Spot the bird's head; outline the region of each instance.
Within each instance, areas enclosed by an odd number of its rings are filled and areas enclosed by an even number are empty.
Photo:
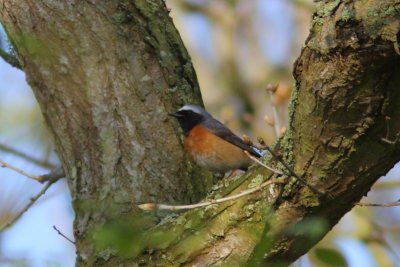
[[[180,108],[180,109],[173,113],[169,113],[169,115],[175,117],[178,121],[186,136],[188,134],[191,129],[208,118],[211,118],[211,115],[201,107],[196,105],[191,104],[187,104]]]

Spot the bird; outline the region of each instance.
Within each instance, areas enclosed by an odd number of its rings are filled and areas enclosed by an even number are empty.
[[[175,112],[169,114],[177,119],[182,129],[185,136],[184,141],[184,148],[191,160],[201,167],[213,171],[223,173],[240,169],[246,171],[253,161],[246,155],[245,151],[257,158],[261,157],[261,154],[245,142],[219,121],[214,118],[204,109],[198,105],[190,104],[186,104]]]

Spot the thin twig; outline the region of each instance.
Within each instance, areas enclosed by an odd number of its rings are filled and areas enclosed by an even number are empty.
[[[272,113],[274,120],[274,129],[277,137],[279,138],[281,134],[281,125],[280,121],[276,104],[274,100],[273,92],[272,91],[268,91],[270,97],[272,109]]]
[[[1,232],[5,229],[11,226],[36,202],[41,196],[45,194],[52,184],[56,182],[56,180],[51,180],[47,182],[47,183],[39,192],[39,193],[32,197],[27,205],[19,212],[16,215],[13,219],[0,229],[0,233]]]
[[[0,161],[0,167],[7,168],[12,170],[26,177],[37,181],[41,183],[52,180],[56,180],[65,176],[62,167],[58,167],[53,170],[48,174],[42,175],[33,175],[26,172],[19,168],[12,165],[1,160]]]
[[[391,207],[400,206],[400,201],[394,201],[396,202],[381,203],[383,204],[373,203],[356,203],[356,205],[361,206],[379,207]]]
[[[40,176],[40,180],[41,182],[52,181],[56,181],[61,178],[65,177],[65,173],[62,167],[63,166],[59,166],[59,167],[54,168],[50,173],[46,174]]]
[[[386,126],[386,135],[385,139],[389,140],[387,139],[389,139],[390,130],[390,126],[389,121],[390,123],[390,118],[389,116],[385,116]]]
[[[396,145],[398,142],[400,138],[400,132],[397,133],[395,138],[394,140],[390,140],[390,136],[389,138],[390,132],[390,119],[392,119],[388,116],[385,117],[386,123],[386,136],[381,138],[381,141],[391,145]]]
[[[278,138],[279,138],[281,134],[281,125],[280,121],[276,104],[274,97],[274,95],[276,92],[279,86],[279,84],[271,85],[273,84],[269,84],[266,86],[266,90],[270,98],[271,105],[273,114],[273,119],[274,123],[273,124],[277,139]]]
[[[324,197],[325,193],[319,191],[318,189],[311,185],[305,180],[297,174],[294,171],[289,165],[276,154],[275,153],[274,151],[267,146],[266,149],[270,152],[274,159],[278,160],[289,172],[291,176],[295,177],[295,178],[306,186],[309,187],[310,190],[317,194]]]
[[[3,144],[0,144],[0,150],[11,154],[19,157],[27,161],[35,164],[42,167],[51,169],[56,167],[55,165],[50,163],[46,161],[37,159],[27,154],[16,149]]]
[[[53,229],[61,236],[74,245],[76,244],[76,242],[72,240],[65,235],[54,225],[53,224]]]
[[[373,188],[376,189],[394,189],[400,187],[400,180],[398,176],[396,179],[389,181],[380,181],[375,184],[374,184]]]
[[[287,163],[283,160],[268,146],[264,143],[262,143],[263,149],[265,149],[269,151],[273,158],[281,163],[289,172],[290,176],[292,176],[294,177],[304,185],[306,186],[312,191],[317,194],[321,196],[325,196],[325,193],[322,192],[318,190],[318,189],[311,185],[305,180],[297,174],[294,171]]]
[[[27,177],[43,183],[47,181],[47,183],[42,189],[39,193],[32,197],[29,202],[21,211],[17,213],[15,217],[3,227],[0,230],[0,232],[14,224],[40,197],[45,194],[52,184],[54,183],[65,176],[63,169],[61,166],[52,170],[50,173],[43,175],[40,176],[28,174],[25,172],[0,160],[0,167],[6,167],[15,171]]]
[[[386,138],[381,138],[381,141],[391,145],[395,145],[399,142],[400,136],[400,134],[397,134],[395,140],[393,140],[393,141]]]
[[[282,179],[271,179],[263,183],[258,186],[241,192],[237,194],[222,198],[194,204],[188,205],[171,205],[151,203],[146,203],[137,206],[144,210],[149,211],[157,209],[158,210],[169,210],[173,211],[180,210],[191,209],[208,206],[214,204],[218,204],[232,200],[234,200],[253,193],[256,192],[269,185],[278,183],[281,184],[285,183],[286,181]]]
[[[7,168],[12,170],[22,175],[31,179],[32,179],[36,180],[40,182],[41,177],[37,175],[33,175],[28,173],[17,167],[13,166],[8,163],[4,162],[5,161],[0,160],[0,167]]]
[[[285,174],[280,171],[271,167],[270,167],[259,160],[255,157],[251,155],[248,151],[244,151],[245,154],[252,160],[258,164],[262,166],[276,174],[281,175]]]

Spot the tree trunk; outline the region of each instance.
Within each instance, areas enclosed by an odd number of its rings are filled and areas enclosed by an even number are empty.
[[[368,192],[373,183],[400,159],[400,144],[391,142],[400,130],[400,90],[400,62],[398,54],[399,16],[400,0],[337,1],[321,2],[313,18],[312,29],[294,69],[296,85],[292,99],[289,129],[275,148],[299,175],[328,194],[321,198],[293,180],[283,188],[278,187],[222,204],[189,211],[154,227],[152,222],[135,208],[137,203],[151,201],[174,203],[187,203],[203,196],[211,179],[211,175],[193,169],[182,152],[177,124],[167,118],[167,113],[184,103],[202,103],[195,75],[188,55],[162,1],[111,1],[69,2],[1,0],[0,20],[4,23],[54,138],[64,168],[67,174],[76,216],[74,227],[77,242],[78,266],[111,266],[141,264],[148,266],[193,266],[288,265],[317,243],[360,198]],[[209,197],[233,194],[257,185],[274,175],[262,167],[255,167],[238,179],[219,183]],[[103,242],[117,235],[121,230],[130,248],[121,255],[121,247]],[[287,171],[270,158],[267,163]]]
[[[137,202],[164,201],[171,203],[185,203],[201,199],[212,183],[210,174],[192,168],[181,148],[180,132],[177,123],[166,115],[186,103],[203,103],[193,66],[164,4],[159,1],[2,1],[0,16],[40,106],[47,124],[54,137],[58,153],[68,178],[76,216],[74,226],[75,237],[77,241],[78,263],[90,265],[98,259],[94,252],[90,232],[108,219],[135,212]]]

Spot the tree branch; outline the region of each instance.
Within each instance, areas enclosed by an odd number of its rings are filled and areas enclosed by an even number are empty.
[[[26,172],[19,168],[12,165],[1,160],[0,161],[0,167],[7,168],[16,172],[26,177],[37,181],[41,183],[43,183],[47,181],[57,180],[65,176],[64,172],[61,166],[54,169],[49,173],[44,175],[33,175]]]
[[[53,224],[53,229],[61,236],[68,241],[74,245],[76,244],[74,240],[73,242],[73,240],[69,238],[64,234],[54,225]]]
[[[0,144],[0,150],[11,154],[19,157],[27,161],[35,164],[42,167],[46,168],[53,169],[56,167],[55,165],[43,160],[37,159],[27,154],[16,149],[3,144]]]
[[[273,159],[281,163],[289,172],[290,176],[292,176],[294,177],[300,182],[304,185],[308,187],[311,191],[320,196],[325,196],[326,194],[322,192],[321,192],[314,186],[308,183],[305,179],[301,177],[296,173],[294,171],[284,160],[280,157],[268,146],[267,147],[264,143],[263,149],[264,148],[272,155]]]
[[[273,84],[268,84],[266,88],[267,93],[270,99],[270,104],[272,108],[273,118],[273,126],[275,130],[276,137],[279,138],[281,135],[281,129],[282,131],[280,119],[278,113],[277,106],[274,98],[274,94],[275,94],[278,88],[279,84],[271,85]]]
[[[400,177],[396,177],[395,180],[391,181],[380,181],[375,184],[374,183],[373,189],[383,189],[381,190],[390,189],[398,189],[396,188],[400,187]]]
[[[49,180],[48,181],[44,187],[34,196],[31,198],[30,199],[29,203],[19,212],[15,215],[15,217],[1,228],[0,227],[0,232],[1,232],[7,228],[8,228],[14,224],[23,214],[31,208],[42,195],[44,195],[51,186],[53,184],[61,178],[53,178]]]
[[[356,203],[356,205],[360,206],[379,207],[391,207],[400,206],[400,201],[396,201],[394,202],[390,202],[378,204],[379,203]]]
[[[218,204],[237,199],[256,192],[271,184],[285,184],[286,180],[283,178],[281,179],[274,179],[268,180],[258,186],[227,197],[216,199],[194,204],[188,205],[169,205],[165,204],[147,203],[139,205],[137,206],[145,211],[160,210],[168,210],[172,211],[181,210],[192,209],[209,206],[211,205]]]
[[[280,175],[284,175],[284,173],[280,171],[265,164],[255,157],[251,155],[248,151],[244,151],[245,154],[253,161],[260,165],[276,174]]]

